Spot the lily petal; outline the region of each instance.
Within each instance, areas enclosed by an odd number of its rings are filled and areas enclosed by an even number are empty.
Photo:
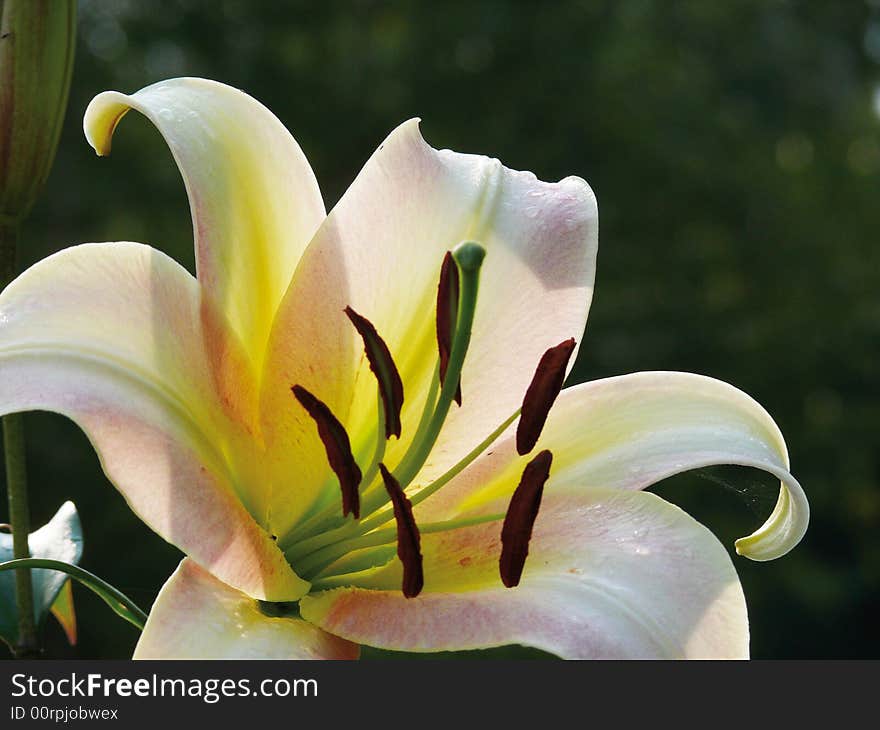
[[[70,645],[75,646],[77,642],[78,636],[76,617],[76,613],[74,604],[72,586],[72,580],[68,579],[59,593],[51,607],[50,611],[62,628]]]
[[[119,121],[132,108],[146,116],[165,138],[181,172],[189,198],[193,221],[199,283],[219,302],[234,330],[245,344],[256,365],[260,366],[273,315],[305,247],[326,214],[316,179],[299,146],[279,120],[257,100],[232,87],[200,78],[180,78],[159,82],[130,95],[109,91],[96,96],[85,111],[84,126],[86,137],[99,155],[109,155],[112,136]]]
[[[461,380],[463,407],[454,407],[421,478],[425,480],[446,470],[518,407],[543,352],[567,338],[581,338],[592,293],[597,245],[597,210],[594,194],[582,179],[570,177],[554,184],[539,181],[533,174],[506,169],[497,159],[432,149],[421,137],[416,119],[396,128],[367,163],[318,232],[301,261],[273,326],[261,398],[266,438],[285,444],[292,463],[319,462],[320,446],[281,397],[296,382],[323,397],[335,397],[329,404],[352,435],[355,449],[370,449],[375,425],[375,387],[358,343],[346,326],[344,308],[349,305],[373,323],[395,358],[408,396],[402,413],[403,433],[399,442],[389,442],[385,460],[394,465],[414,434],[437,359],[435,308],[438,282],[445,253],[464,240],[476,240],[486,248],[473,334]],[[272,512],[290,519],[276,527],[283,532],[315,496],[306,480],[299,495],[289,488],[279,493]]]
[[[553,451],[552,484],[640,490],[674,474],[718,464],[742,465],[762,469],[782,480],[776,507],[764,524],[750,536],[736,540],[737,553],[756,561],[772,560],[785,554],[801,541],[809,521],[809,504],[801,486],[790,473],[786,446],[779,428],[763,408],[748,395],[726,383],[707,377],[682,372],[643,372],[586,383],[563,390],[549,416],[536,448]],[[439,519],[511,492],[522,463],[515,453],[515,423],[488,453],[422,505],[421,519]]]
[[[328,631],[353,641],[394,650],[423,651],[475,649],[517,643],[539,648],[567,658],[739,658],[748,657],[748,620],[743,592],[729,557],[712,533],[675,506],[650,493],[592,489],[556,488],[550,479],[530,545],[530,553],[519,587],[504,589],[499,578],[500,526],[493,522],[424,536],[426,590],[417,598],[407,599],[399,592],[400,568],[396,560],[359,581],[363,588],[341,588],[307,596],[300,603],[303,617]]]
[[[256,597],[272,600],[296,600],[309,586],[291,571],[278,547],[250,515],[241,500],[260,502],[245,486],[251,481],[240,476],[245,465],[256,461],[244,449],[252,442],[253,380],[237,344],[219,314],[202,297],[198,283],[184,269],[159,251],[136,243],[87,244],[63,250],[28,269],[0,294],[0,413],[47,409],[72,418],[86,433],[99,455],[104,471],[147,525],[223,580]],[[212,366],[224,362],[221,372]]]
[[[261,612],[256,601],[218,580],[189,559],[184,559],[160,591],[135,650],[133,659],[356,659],[359,655],[359,646],[329,634],[301,619],[285,617],[268,617]]]

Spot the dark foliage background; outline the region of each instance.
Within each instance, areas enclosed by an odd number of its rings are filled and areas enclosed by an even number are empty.
[[[93,95],[105,89],[132,91],[165,77],[200,74],[241,87],[265,103],[288,125],[306,152],[332,205],[385,134],[408,116],[422,116],[424,136],[435,146],[489,154],[547,180],[578,173],[589,181],[599,197],[602,227],[597,287],[587,335],[572,382],[651,368],[706,373],[740,386],[766,406],[788,437],[794,470],[810,496],[814,520],[803,544],[786,558],[765,565],[734,558],[749,600],[754,657],[877,657],[880,649],[880,563],[877,428],[880,423],[880,291],[880,2],[587,0],[580,2],[255,2],[251,0],[81,0],[79,45],[68,116],[50,185],[23,233],[22,266],[78,241],[129,239],[152,243],[192,268],[190,219],[182,183],[160,136],[136,114],[125,119],[109,159],[97,159],[81,135],[82,112]],[[44,523],[67,496],[77,501],[86,534],[84,564],[147,607],[180,555],[138,522],[103,476],[87,440],[69,421],[46,413],[27,416],[34,523]],[[729,469],[682,476],[656,488],[713,529],[727,545],[759,523],[774,501],[775,484],[758,473]],[[76,588],[81,637],[77,649],[65,649],[57,626],[48,627],[49,652],[52,656],[127,657],[137,634],[90,594]]]

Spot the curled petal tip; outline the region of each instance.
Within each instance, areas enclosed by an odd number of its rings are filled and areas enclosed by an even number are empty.
[[[84,115],[83,124],[83,131],[88,142],[99,157],[108,156],[111,151],[113,134],[120,121],[130,108],[131,100],[126,96],[114,91],[106,91],[95,96],[89,104]]]
[[[805,534],[809,523],[810,510],[807,498],[798,481],[786,470],[776,468],[768,470],[781,480],[780,490],[774,510],[761,527],[751,534],[735,541],[736,553],[753,561],[762,562],[773,560],[783,556],[797,546]]]

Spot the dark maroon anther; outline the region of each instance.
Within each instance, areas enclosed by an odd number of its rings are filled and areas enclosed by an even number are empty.
[[[385,413],[385,435],[386,439],[393,435],[399,439],[401,432],[400,415],[404,397],[403,384],[389,349],[372,324],[348,305],[344,311],[364,341],[366,355],[371,368],[377,379]]]
[[[413,598],[421,592],[424,583],[423,570],[423,562],[420,550],[420,534],[413,515],[412,505],[397,481],[381,462],[379,466],[386,489],[392,502],[397,528],[397,554],[403,566],[403,577],[402,590],[405,598]]]
[[[545,482],[547,481],[552,460],[552,453],[544,449],[528,463],[508,507],[501,533],[502,551],[499,563],[500,573],[503,584],[509,588],[519,584],[527,556],[534,523],[539,511]]]
[[[352,513],[357,520],[360,516],[359,487],[362,477],[362,473],[353,456],[348,436],[343,426],[325,404],[300,385],[294,385],[291,389],[294,395],[316,423],[319,436],[324,446],[331,468],[338,477],[342,494],[343,517]]]
[[[516,442],[517,452],[521,455],[526,455],[533,449],[539,438],[550,410],[561,390],[565,377],[567,365],[575,347],[575,339],[571,338],[547,350],[543,355],[524,397],[516,434]]]
[[[459,294],[459,278],[458,269],[451,252],[447,252],[443,261],[438,288],[436,315],[436,326],[439,356],[439,375],[441,386],[444,382],[450,356],[455,325],[457,317]],[[455,396],[456,403],[460,406],[462,401],[460,379]]]

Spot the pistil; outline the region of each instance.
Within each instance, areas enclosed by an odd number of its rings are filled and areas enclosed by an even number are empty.
[[[456,323],[449,359],[439,396],[434,412],[423,435],[411,443],[405,455],[393,472],[395,478],[404,488],[412,481],[427,459],[438,437],[452,402],[456,396],[464,362],[470,342],[478,294],[480,269],[485,256],[485,249],[477,242],[465,242],[455,248],[451,255],[459,268],[459,299]]]

